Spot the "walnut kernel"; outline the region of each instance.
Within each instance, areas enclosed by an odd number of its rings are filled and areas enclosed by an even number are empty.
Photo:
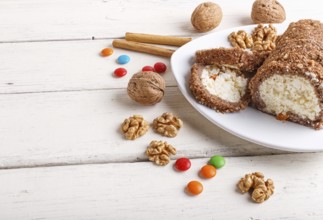
[[[220,23],[222,19],[223,13],[222,15],[222,10],[220,6],[212,2],[204,2],[206,3],[202,3],[196,7],[191,16],[191,22],[193,26],[197,31],[202,32],[206,32],[211,30],[217,27]]]
[[[146,151],[146,155],[148,156],[149,160],[154,162],[154,163],[158,165],[163,166],[168,164],[170,160],[170,158],[169,158],[171,154],[174,155],[176,154],[176,149],[171,145],[166,142],[160,141],[154,141],[156,140],[152,141]]]
[[[253,30],[252,35],[253,42],[254,44],[252,50],[259,51],[271,51],[276,48],[276,44],[275,43],[277,39],[277,33],[276,28],[271,25],[267,26],[262,25],[264,24],[260,24]]]
[[[182,126],[183,124],[182,120],[175,116],[171,113],[165,112],[167,113],[164,113],[159,117],[155,119],[154,120],[152,125],[156,132],[164,136],[169,137],[174,137],[177,135],[178,131]]]
[[[275,27],[274,28],[271,24],[268,26],[264,26],[263,24],[259,24],[253,31],[251,35],[251,36],[246,32],[244,30],[240,30],[237,32],[232,32],[228,37],[228,39],[232,46],[238,48],[245,49],[249,48],[253,51],[271,51],[276,48],[277,33]]]
[[[145,134],[147,131],[149,127],[149,126],[148,122],[144,120],[144,118],[140,115],[135,115],[127,119],[125,119],[121,126],[121,129],[124,134],[125,138],[129,140],[133,140]]]
[[[233,32],[228,36],[229,42],[230,42],[232,46],[244,49],[249,48],[251,48],[253,45],[253,40],[251,36],[246,32],[242,30],[237,31],[239,32]]]
[[[251,197],[254,201],[258,203],[262,203],[263,202],[269,198],[266,193],[267,189],[265,185],[259,185],[257,188],[256,187],[252,193]]]
[[[251,197],[255,202],[260,203],[261,203],[268,199],[274,192],[274,185],[273,181],[269,178],[266,182],[264,179],[264,175],[260,172],[256,172],[251,174],[246,174],[244,178],[241,178],[237,185],[237,186],[242,193],[249,192],[247,191],[253,190],[251,196]]]
[[[242,193],[248,192],[253,185],[253,181],[252,174],[246,174],[244,178],[240,178],[242,179],[239,181],[237,185],[239,189]]]
[[[282,5],[276,0],[256,0],[253,4],[252,8],[251,17],[254,23],[282,23],[286,18],[285,10],[284,9]]]

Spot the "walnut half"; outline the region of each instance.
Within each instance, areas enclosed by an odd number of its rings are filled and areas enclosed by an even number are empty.
[[[148,122],[144,120],[144,118],[140,115],[135,115],[127,119],[125,119],[121,126],[121,129],[124,134],[125,138],[129,140],[133,140],[145,134],[147,131],[149,127]]]
[[[253,190],[251,196],[251,197],[255,202],[260,203],[261,203],[268,199],[274,192],[274,185],[273,181],[269,178],[266,182],[264,179],[264,175],[260,172],[256,172],[251,174],[246,174],[244,178],[241,178],[237,185],[238,189],[243,193]]]
[[[242,30],[237,31],[239,32],[232,32],[228,37],[229,41],[233,47],[241,48],[244,49],[253,47],[253,40],[251,36],[246,32]]]
[[[168,164],[170,160],[170,158],[169,158],[171,154],[174,155],[176,154],[176,149],[171,145],[166,142],[160,141],[154,141],[156,140],[152,141],[146,151],[146,155],[148,156],[149,160],[154,162],[154,163],[158,165],[163,166]]]
[[[176,117],[171,113],[165,112],[167,113],[164,113],[159,117],[155,119],[154,120],[152,125],[156,132],[164,136],[169,137],[174,137],[177,135],[178,131],[182,126],[183,124],[182,120]]]
[[[269,24],[269,26],[264,26],[263,24],[259,24],[253,31],[252,33],[252,37],[254,44],[252,50],[259,51],[271,51],[276,48],[276,44],[277,34],[276,28]]]

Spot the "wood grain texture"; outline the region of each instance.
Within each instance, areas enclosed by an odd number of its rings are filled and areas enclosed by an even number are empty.
[[[0,9],[0,109],[0,220],[39,219],[81,220],[90,219],[246,219],[323,219],[323,191],[321,185],[323,181],[323,153],[296,154],[267,148],[245,141],[226,132],[211,123],[195,111],[183,97],[177,87],[169,66],[169,59],[118,49],[112,56],[103,58],[98,55],[103,48],[110,47],[113,39],[122,38],[126,32],[134,32],[178,36],[197,37],[203,35],[194,31],[190,23],[190,16],[195,7],[203,1],[197,0],[150,0],[1,0]],[[163,76],[168,86],[164,100],[156,106],[145,107],[131,101],[126,93],[128,79],[146,65],[152,65],[157,61],[165,62],[169,68]],[[177,137],[172,139],[159,136],[150,129],[146,135],[135,141],[125,140],[119,130],[122,120],[134,114],[141,114],[150,122],[164,112],[172,112],[185,122]],[[248,195],[242,195],[236,191],[235,184],[243,175],[256,171],[263,171],[266,177],[275,180],[276,192],[268,201],[261,205],[251,202]],[[217,0],[224,13],[222,23],[213,32],[239,26],[251,24],[250,13],[253,0]],[[279,0],[285,8],[288,22],[303,18],[322,19],[323,2],[314,0]],[[177,154],[167,167],[158,167],[147,161],[144,151],[151,140],[166,140],[177,148]],[[218,172],[216,178],[205,181],[198,176],[198,171],[214,153],[226,156],[227,165]],[[130,54],[131,62],[123,66],[130,72],[125,77],[118,79],[113,76],[114,69],[121,66],[115,62],[120,54]],[[205,188],[203,194],[197,197],[187,196],[184,191],[185,185],[193,179],[201,180]],[[175,159],[183,156],[192,158],[192,167],[187,173],[176,173],[172,166]]]
[[[102,40],[100,41],[84,41],[50,42],[19,43],[11,44],[0,44],[0,56],[2,61],[0,64],[0,94],[35,92],[62,91],[70,91],[122,88],[126,88],[129,80],[133,74],[141,70],[143,66],[148,65],[152,66],[157,62],[164,62],[169,67],[163,76],[167,86],[176,86],[176,82],[171,71],[169,63],[169,59],[151,55],[119,49],[114,49],[114,53],[108,57],[102,57],[99,55],[102,49],[106,47],[112,47],[112,40]],[[123,67],[127,69],[128,73],[125,77],[117,78],[113,75],[113,71],[118,67]],[[128,54],[131,58],[130,63],[123,65],[119,65],[116,61],[118,57],[123,54]]]
[[[123,37],[126,32],[133,32],[182,36],[201,35],[194,31],[190,23],[190,16],[196,6],[203,1],[197,0],[192,1],[180,0],[176,1],[162,0],[145,1],[143,0],[122,0],[118,1],[110,0],[71,0],[67,1],[61,0],[54,1],[48,0],[2,0],[0,3],[0,29],[3,30],[0,38],[0,42],[51,40],[84,39],[103,38],[116,38]],[[253,0],[235,1],[237,0],[217,0],[223,11],[223,18],[221,24],[215,31],[237,26],[247,25],[252,23],[250,16]],[[304,18],[322,19],[322,2],[315,0],[279,0],[285,8],[288,20],[293,21]]]
[[[0,152],[0,168],[11,168],[25,166],[42,166],[85,163],[128,162],[147,160],[144,154],[146,148],[152,140],[166,140],[177,148],[178,152],[177,157],[185,156],[190,158],[207,157],[216,154],[235,156],[258,155],[276,153],[282,153],[283,151],[274,150],[245,141],[226,132],[211,123],[194,110],[184,98],[176,87],[168,87],[163,101],[155,106],[142,106],[134,102],[129,98],[125,89],[76,92],[31,93],[23,94],[0,95]],[[167,138],[161,136],[150,129],[146,135],[134,141],[125,140],[119,130],[120,126],[124,119],[136,114],[141,114],[150,123],[164,112],[172,112],[184,121],[184,125],[176,138]]]
[[[236,157],[226,157],[227,165],[217,172],[215,179],[205,180],[198,177],[198,171],[207,161],[207,159],[194,159],[190,170],[184,173],[175,172],[172,167],[173,161],[165,167],[158,167],[149,162],[76,166],[6,170],[0,170],[0,189],[1,219],[47,219],[74,220],[97,219],[211,219],[312,219],[323,219],[323,193],[321,186],[323,179],[322,168],[323,153],[319,154],[301,154],[274,156]],[[275,184],[275,190],[274,195],[262,204],[253,203],[248,194],[241,194],[237,192],[235,184],[244,174],[259,171],[264,173],[266,178],[272,178]],[[201,181],[204,186],[204,192],[196,197],[186,195],[184,189],[187,183],[195,179]]]

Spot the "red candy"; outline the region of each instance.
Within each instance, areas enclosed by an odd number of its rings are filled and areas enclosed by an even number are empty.
[[[151,66],[144,66],[142,69],[143,72],[147,71],[151,71],[155,72],[155,69]]]
[[[167,67],[164,63],[160,62],[158,62],[154,64],[154,68],[157,73],[164,73],[166,71]]]
[[[124,68],[117,68],[116,70],[115,68],[114,75],[118,77],[122,77],[127,74],[127,70]]]
[[[191,163],[189,159],[187,158],[179,158],[175,163],[174,167],[179,171],[184,171],[188,170],[191,166]]]

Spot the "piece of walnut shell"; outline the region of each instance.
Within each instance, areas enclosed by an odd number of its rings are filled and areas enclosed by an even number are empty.
[[[284,8],[277,0],[256,0],[253,4],[252,8],[251,17],[254,23],[282,23],[286,18],[286,16]]]
[[[131,79],[129,81],[127,91],[130,98],[139,103],[143,105],[153,105],[161,101],[164,95],[165,87],[165,81],[162,76],[161,76],[157,73],[149,71],[145,71],[147,72],[139,72],[133,75]]]
[[[222,15],[222,10],[220,6],[212,2],[204,2],[206,3],[202,3],[196,7],[191,16],[191,22],[193,26],[197,31],[202,32],[206,32],[211,30],[217,27],[220,23],[222,19],[223,13]]]

